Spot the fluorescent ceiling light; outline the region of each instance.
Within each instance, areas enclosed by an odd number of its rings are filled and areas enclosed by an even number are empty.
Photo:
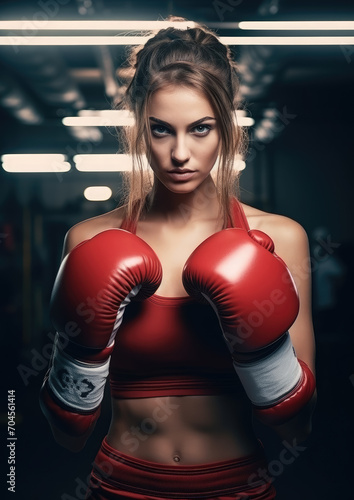
[[[92,30],[104,31],[125,30],[149,30],[162,29],[171,26],[181,29],[193,28],[196,24],[192,21],[182,22],[156,21],[110,20],[102,20],[98,21],[90,20],[53,21],[47,20],[4,20],[0,22],[0,30],[22,30],[26,31],[55,30],[73,30],[77,31]],[[210,26],[214,26],[220,28],[237,28],[245,30],[347,30],[354,30],[354,21],[242,21],[235,23],[210,23]]]
[[[97,126],[95,127],[104,126],[102,127],[111,126],[130,126],[134,124],[134,118],[132,114],[127,110],[81,110],[78,117],[66,117],[62,119],[63,125],[68,126]]]
[[[102,46],[121,45],[137,45],[144,44],[154,35],[146,36],[68,36],[20,36],[15,35],[11,36],[0,36],[0,45],[21,46],[39,46],[46,45],[65,46],[69,45],[78,46],[94,46],[98,45]]]
[[[265,36],[255,37],[252,36],[248,37],[221,37],[219,38],[221,42],[227,45],[279,45],[304,45],[308,46],[319,45],[354,45],[354,37],[349,36],[345,37],[327,36],[312,37],[306,36],[295,36],[291,37],[281,36],[274,37],[270,36]]]
[[[82,118],[82,117],[92,119],[98,123],[102,126],[128,126],[133,125],[135,121],[133,113],[128,110],[112,110],[107,109],[103,110],[78,110],[78,116]],[[69,117],[68,116],[69,120],[62,121],[65,126],[67,121],[70,127],[70,118],[76,118],[74,117]]]
[[[354,21],[244,21],[237,23],[239,29],[248,30],[354,30]]]
[[[244,160],[237,160],[235,163],[235,169],[239,171],[241,171],[245,169],[246,168],[246,164]]]
[[[99,45],[108,46],[123,45],[123,46],[144,44],[153,36],[48,36],[29,36],[31,37],[13,35],[15,36],[0,36],[0,46],[47,46],[51,45],[58,46],[101,46]],[[285,37],[281,36],[275,37],[262,37],[244,36],[242,37],[219,37],[220,42],[229,46],[236,45],[240,46],[267,45],[304,45],[308,46],[319,45],[354,45],[354,37],[349,36],[345,37],[332,36],[310,37],[306,36],[300,37]]]
[[[66,172],[71,169],[70,163],[66,162],[66,156],[61,154],[6,154],[1,156],[3,169],[8,172],[15,173],[33,173],[37,172],[42,173],[48,172],[51,173]]]
[[[248,127],[253,126],[255,122],[255,121],[253,118],[249,117],[242,117],[242,116],[237,118],[237,123],[239,126]]]
[[[79,116],[92,116],[113,117],[111,116],[120,117],[129,117],[133,116],[131,112],[128,110],[112,110],[108,109],[100,110],[92,110],[88,109],[88,110],[83,109],[78,112]]]
[[[78,115],[81,116],[87,116],[91,117],[94,116],[107,117],[128,118],[133,117],[133,113],[131,111],[127,110],[112,110],[108,109],[100,110],[92,110],[88,109],[88,110],[83,109],[78,111]],[[236,113],[238,117],[245,116],[246,116],[246,111],[242,109],[237,109]]]
[[[103,31],[126,30],[152,30],[166,28],[170,26],[173,26],[179,29],[193,28],[196,23],[192,21],[180,22],[158,21],[137,21],[131,20],[127,21],[109,20],[102,20],[98,21],[91,20],[63,21],[35,20],[9,20],[7,21],[0,21],[0,30],[7,30],[11,29],[16,30],[24,30],[28,31],[35,30],[98,30]]]
[[[103,110],[99,111],[81,110],[78,117],[66,117],[61,120],[64,126],[92,126],[96,127],[119,126],[132,126],[134,123],[134,118],[133,114],[126,110]],[[244,127],[252,126],[254,122],[253,118],[244,116],[243,110],[237,113],[237,122],[239,126],[246,126]]]
[[[85,154],[81,155],[75,155],[73,158],[77,170],[84,172],[126,172],[132,170],[132,159],[130,155],[124,154]],[[238,154],[235,163],[235,170],[243,170],[246,165],[242,158]],[[150,170],[150,168],[145,155],[142,155],[143,169]],[[215,165],[218,169],[219,161],[217,158]]]
[[[105,201],[112,197],[112,190],[107,186],[89,186],[91,187],[87,187],[84,191],[84,194],[85,198],[89,201]]]
[[[124,154],[82,154],[73,156],[76,169],[82,172],[115,172],[132,171],[132,161],[131,156]],[[145,166],[147,166],[146,157],[145,157]]]

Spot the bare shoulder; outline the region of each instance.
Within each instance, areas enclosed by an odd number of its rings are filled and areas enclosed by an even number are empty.
[[[65,236],[64,243],[63,256],[64,256],[80,243],[93,237],[103,231],[114,228],[119,228],[122,222],[124,207],[120,207],[118,208],[106,213],[92,218],[87,219],[78,223],[69,229]]]
[[[297,252],[303,254],[308,252],[308,238],[305,229],[296,221],[288,217],[263,211],[247,205],[242,204],[246,216],[251,229],[255,229],[260,230],[267,234],[273,239],[275,246],[275,250],[278,255],[286,260],[286,257]]]

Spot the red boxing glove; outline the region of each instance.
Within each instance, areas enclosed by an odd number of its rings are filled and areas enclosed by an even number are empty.
[[[51,319],[57,333],[50,369],[46,375],[41,391],[40,398],[41,407],[48,420],[61,431],[74,436],[87,435],[94,425],[100,413],[100,406],[109,369],[110,355],[114,346],[115,336],[122,320],[125,307],[134,297],[143,299],[152,295],[160,285],[162,274],[161,265],[155,253],[142,239],[131,233],[118,229],[112,229],[100,233],[94,237],[79,244],[63,259],[55,281],[51,299]]]
[[[210,302],[218,316],[223,333],[232,355],[235,369],[254,407],[255,413],[264,423],[277,425],[285,422],[297,414],[304,405],[310,400],[315,389],[315,383],[313,375],[305,363],[298,361],[287,330],[295,321],[299,308],[298,294],[292,277],[284,262],[275,254],[273,241],[265,233],[255,230],[248,232],[242,229],[233,228],[223,230],[213,235],[199,245],[186,262],[183,272],[183,283],[187,292],[198,300]]]

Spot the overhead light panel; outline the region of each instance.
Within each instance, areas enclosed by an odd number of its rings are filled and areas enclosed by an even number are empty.
[[[242,116],[237,118],[237,124],[240,126],[245,127],[249,127],[254,125],[255,121],[252,117],[251,117]]]
[[[111,198],[112,194],[112,190],[107,186],[89,186],[91,187],[87,187],[84,191],[84,197],[89,201],[105,201]]]
[[[0,45],[5,46],[69,46],[106,46],[125,45],[123,46],[144,44],[154,35],[146,36],[68,36],[18,36],[15,34],[11,36],[0,36]]]
[[[81,154],[73,156],[73,159],[76,169],[82,172],[117,172],[132,171],[132,161],[131,156],[124,154]],[[147,167],[146,157],[145,157],[145,164]]]
[[[192,21],[180,22],[159,21],[117,20],[75,20],[69,21],[31,20],[6,20],[0,21],[0,30],[16,30],[29,32],[34,31],[72,31],[117,31],[136,30],[138,31],[162,29],[171,26],[181,29],[194,28],[196,23]],[[245,30],[354,30],[354,21],[345,21],[252,21],[208,23],[212,26],[225,29],[234,28]]]
[[[126,110],[81,110],[78,117],[64,117],[62,120],[63,125],[71,127],[76,126],[88,127],[91,126],[97,127],[118,126],[132,126],[135,122],[133,114]],[[244,111],[241,110],[236,112],[238,125],[247,127],[254,125],[254,118],[246,117]]]
[[[132,157],[127,154],[82,154],[80,155],[75,155],[73,159],[76,169],[82,172],[127,172],[132,171]],[[242,158],[238,154],[235,164],[235,170],[243,170],[245,167],[245,163]],[[150,168],[145,155],[142,155],[142,165],[143,169],[150,170]]]
[[[154,35],[148,36],[51,36],[0,36],[0,46],[99,46],[118,46],[143,45]],[[244,46],[267,45],[271,46],[276,45],[303,45],[307,46],[326,45],[336,46],[339,45],[354,45],[354,36],[315,36],[311,37],[307,36],[279,36],[275,37],[271,36],[244,36],[240,37],[236,36],[230,37],[219,37],[220,42],[229,46]]]
[[[0,21],[0,30],[7,30],[11,29],[16,30],[32,31],[39,30],[51,30],[55,31],[62,30],[87,30],[109,31],[136,30],[151,30],[167,28],[171,26],[181,29],[191,28],[195,27],[195,22],[191,21],[182,22],[160,21],[108,20],[78,20],[74,21],[54,20],[10,20],[6,21]]]
[[[144,44],[153,36],[126,36],[51,36],[30,36],[13,36],[0,36],[0,46],[96,46],[137,45]],[[221,43],[231,46],[235,45],[240,46],[269,45],[303,45],[307,46],[324,45],[330,45],[334,46],[341,45],[354,45],[354,36],[339,37],[337,36],[328,36],[310,37],[306,36],[300,37],[289,37],[279,36],[275,37],[267,36],[263,37],[245,36],[240,37],[218,37]]]
[[[7,21],[0,21],[0,30],[6,31],[12,30],[16,31],[10,36],[0,36],[0,45],[21,46],[21,45],[34,46],[49,45],[62,46],[73,45],[78,46],[82,45],[84,46],[97,45],[101,46],[120,45],[137,45],[144,44],[154,35],[142,36],[136,36],[132,35],[122,36],[117,35],[107,36],[36,36],[39,31],[73,31],[77,32],[84,31],[98,31],[102,32],[123,31],[137,32],[155,30],[172,27],[182,30],[195,27],[195,22],[191,21],[180,22],[160,21],[131,21],[106,20],[97,21],[81,20],[73,21],[25,20],[9,20]]]
[[[236,157],[235,164],[234,163],[235,170],[240,171],[244,170],[246,168],[246,164],[241,155],[237,155]]]
[[[70,163],[66,161],[66,155],[58,154],[5,154],[1,156],[2,166],[5,171],[13,173],[53,173],[66,172],[71,169]]]
[[[61,120],[64,126],[94,126],[98,127],[103,126],[103,127],[110,126],[130,126],[134,124],[134,116],[127,110],[80,110],[77,117],[66,117]]]
[[[262,36],[258,37],[250,36],[245,37],[220,37],[220,41],[225,44],[230,46],[235,45],[248,45],[250,46],[261,45],[269,46],[278,45],[310,46],[325,45],[335,46],[340,45],[354,45],[354,36],[348,36],[344,37],[336,36],[288,36]]]
[[[237,23],[237,28],[244,30],[337,30],[354,30],[354,21],[244,21]]]

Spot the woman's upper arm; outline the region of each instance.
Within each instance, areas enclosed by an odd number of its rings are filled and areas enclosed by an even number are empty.
[[[306,233],[302,226],[293,220],[283,217],[279,217],[277,222],[268,234],[272,237],[275,245],[275,252],[285,262],[293,277],[298,291],[300,304],[299,312],[295,321],[289,330],[290,335],[298,358],[302,360],[310,367],[311,371],[315,374],[315,343],[312,318],[311,293],[311,265],[308,238]]]
[[[85,220],[76,224],[68,230],[65,236],[64,241],[62,255],[62,259],[75,247],[80,243],[93,237],[104,230],[115,228],[119,228],[123,219],[123,213],[124,207],[120,207],[110,212]]]
[[[79,244],[93,237],[97,234],[105,229],[107,229],[104,225],[102,219],[97,217],[96,218],[88,219],[75,225],[68,230],[65,236],[63,246],[62,259],[74,248]]]
[[[62,255],[62,259],[76,246],[80,243],[86,239],[88,239],[86,235],[86,231],[84,229],[81,224],[77,224],[68,230],[64,238],[64,241]]]

